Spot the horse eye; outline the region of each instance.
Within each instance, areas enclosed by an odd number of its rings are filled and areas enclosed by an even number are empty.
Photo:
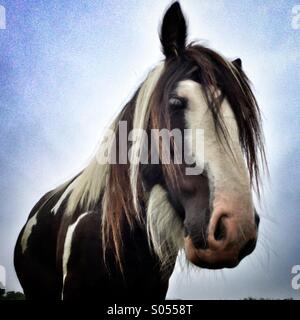
[[[179,97],[171,97],[169,100],[169,104],[170,108],[175,109],[173,110],[177,110],[184,109],[185,108],[187,103],[185,98]]]

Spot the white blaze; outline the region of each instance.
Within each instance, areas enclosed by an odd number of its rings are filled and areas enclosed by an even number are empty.
[[[250,179],[239,140],[238,127],[231,107],[226,99],[222,102],[220,113],[223,119],[228,135],[228,146],[221,132],[218,139],[212,113],[208,107],[201,85],[191,80],[186,80],[179,83],[177,90],[177,94],[188,99],[188,106],[185,114],[186,126],[193,131],[200,129],[204,129],[204,165],[209,177],[210,191],[212,199],[210,199],[213,212],[221,210],[228,214],[242,213],[244,218],[246,213],[250,220],[253,218],[253,210]],[[198,154],[193,150],[197,161],[197,157],[203,157],[203,155]],[[192,144],[190,148],[194,149],[196,145]]]

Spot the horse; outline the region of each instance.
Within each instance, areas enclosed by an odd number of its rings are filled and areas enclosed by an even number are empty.
[[[253,193],[259,191],[261,162],[265,159],[261,113],[240,59],[227,59],[212,49],[195,42],[187,43],[187,24],[179,2],[173,2],[163,16],[159,34],[164,58],[150,72],[112,123],[109,130],[116,135],[114,139],[106,138],[89,164],[73,178],[44,195],[33,208],[19,236],[15,247],[14,258],[15,269],[27,300],[67,300],[114,299],[126,300],[165,299],[178,254],[183,251],[187,262],[199,268],[216,269],[236,267],[243,258],[252,253],[256,246],[260,219],[253,202]],[[187,130],[193,138],[197,130],[202,130],[202,143],[195,143],[183,135]],[[175,161],[183,155],[183,149],[188,151],[190,156],[181,161]],[[125,123],[130,133],[121,133],[120,123]],[[153,149],[158,156],[158,161],[151,162]],[[169,145],[169,161],[164,161],[164,156]],[[175,139],[175,131],[182,135],[182,140]],[[167,139],[163,139],[162,131],[167,132]],[[179,140],[183,143],[180,149]]]

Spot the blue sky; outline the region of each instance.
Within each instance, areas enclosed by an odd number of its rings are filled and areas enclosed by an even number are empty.
[[[157,33],[160,20],[169,1],[115,1],[4,1],[0,0],[0,4],[6,8],[6,30],[0,30],[0,252],[0,264],[6,266],[7,276],[6,287],[16,290],[20,288],[13,269],[12,254],[17,235],[35,202],[47,191],[79,171],[88,162],[96,147],[106,126],[130,97],[147,73],[162,57]],[[300,292],[291,288],[291,267],[300,263],[300,174],[299,157],[300,136],[299,132],[300,108],[300,30],[295,30],[291,27],[293,6],[300,1],[207,1],[185,0],[180,2],[189,22],[190,40],[200,40],[229,58],[241,57],[244,68],[252,82],[263,113],[270,173],[270,180],[265,182],[266,186],[260,210],[262,218],[260,239],[256,251],[233,270],[216,271],[185,269],[181,272],[179,263],[171,281],[169,297],[200,299],[210,298],[277,297],[289,297],[300,298]]]

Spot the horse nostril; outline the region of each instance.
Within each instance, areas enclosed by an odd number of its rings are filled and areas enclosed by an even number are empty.
[[[224,222],[225,216],[223,216],[218,220],[214,234],[214,236],[215,240],[220,241],[225,239],[226,237],[226,228],[224,224]]]

